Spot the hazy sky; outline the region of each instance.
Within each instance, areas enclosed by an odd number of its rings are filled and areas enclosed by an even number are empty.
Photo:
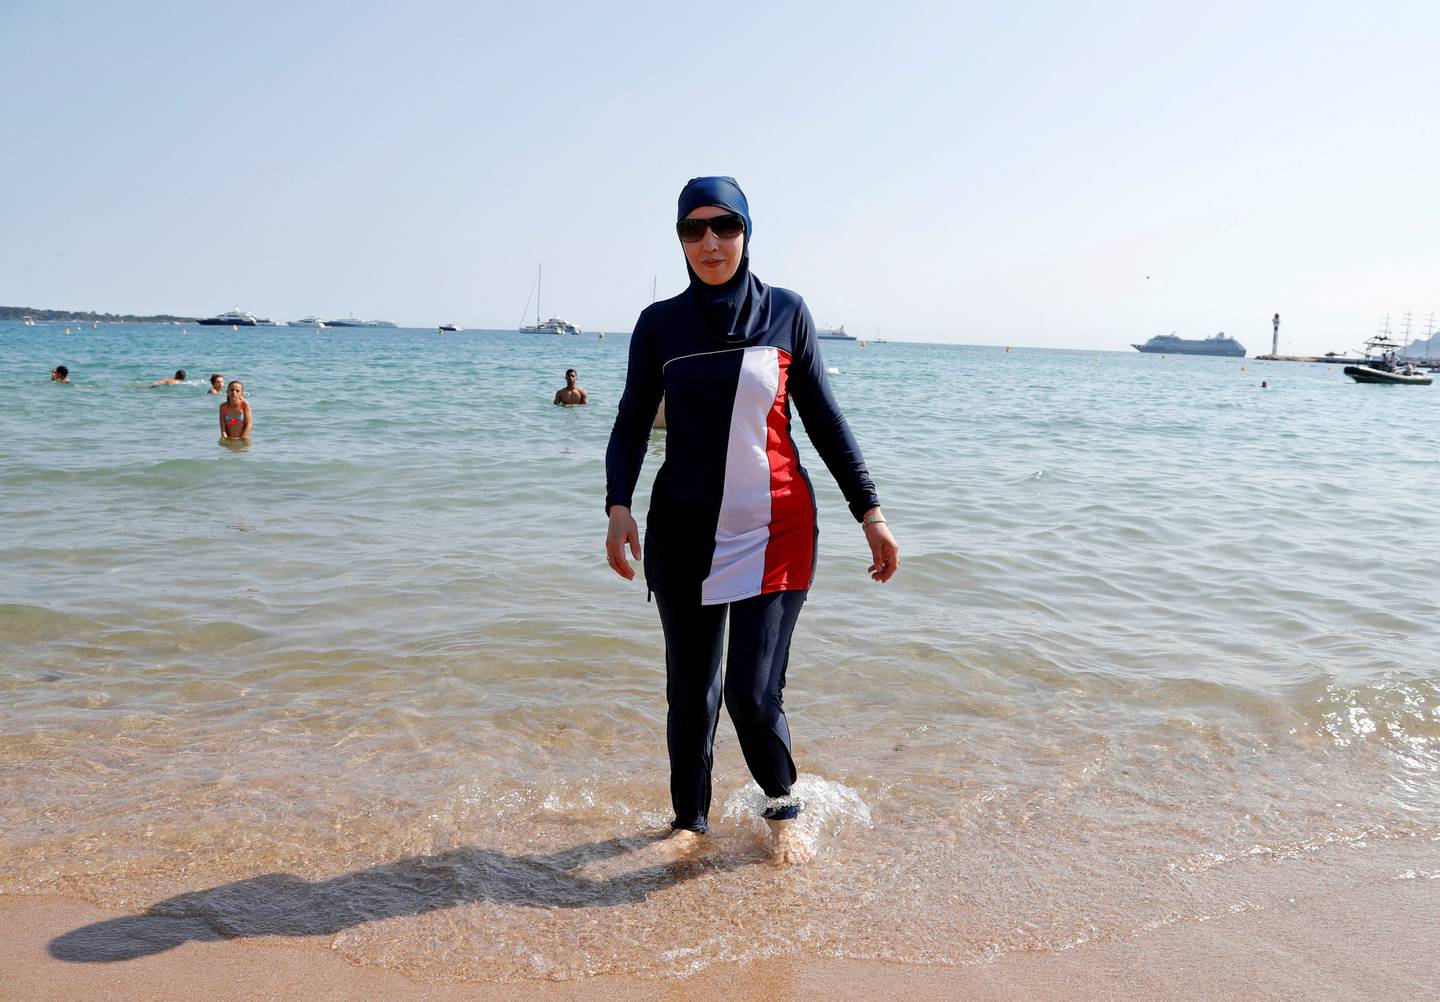
[[[543,260],[544,306],[589,330],[628,330],[657,282],[662,298],[683,288],[686,272],[672,229],[677,190],[697,173],[734,174],[748,193],[756,226],[751,263],[763,280],[800,291],[820,323],[845,323],[853,334],[899,339],[1118,349],[1159,332],[1236,335],[1254,354],[1269,349],[1269,315],[1282,313],[1282,351],[1315,352],[1358,346],[1383,317],[1440,310],[1440,3],[1353,3],[607,3],[64,3],[0,2],[0,115],[7,153],[0,161],[0,304],[126,312],[214,313],[236,305],[279,320],[352,313],[413,325],[514,326]]]

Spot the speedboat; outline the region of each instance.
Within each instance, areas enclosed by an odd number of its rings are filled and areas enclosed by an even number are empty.
[[[1390,338],[1387,325],[1386,330],[1367,340],[1364,364],[1348,365],[1343,370],[1344,374],[1361,383],[1382,383],[1408,385],[1429,385],[1433,382],[1432,378],[1414,365],[1401,360],[1398,354],[1399,344]]]
[[[452,323],[447,323],[439,326],[439,330],[442,332],[457,332],[461,330],[458,326]]]
[[[1433,381],[1432,377],[1411,365],[1398,366],[1393,369],[1380,368],[1369,365],[1351,365],[1344,368],[1343,373],[1360,383],[1383,383],[1409,385],[1430,385]]]

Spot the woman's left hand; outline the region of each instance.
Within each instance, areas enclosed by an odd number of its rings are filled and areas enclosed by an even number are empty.
[[[881,583],[887,582],[899,568],[899,550],[897,542],[884,521],[873,521],[864,526],[865,536],[871,550],[873,563],[866,569],[874,581]]]

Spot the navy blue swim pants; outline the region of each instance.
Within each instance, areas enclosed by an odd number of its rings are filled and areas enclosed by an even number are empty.
[[[771,798],[788,796],[797,774],[791,753],[791,740],[783,708],[783,691],[792,633],[808,592],[782,591],[713,606],[676,602],[654,593],[666,641],[667,697],[667,742],[670,761],[673,828],[707,832],[712,790],[713,745],[722,699],[734,724],[745,761],[758,785]],[[792,819],[800,813],[798,804],[768,807],[763,816],[775,820]],[[729,639],[723,683],[720,669],[727,614],[729,619]]]

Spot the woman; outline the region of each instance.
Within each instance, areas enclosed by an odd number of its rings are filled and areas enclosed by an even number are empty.
[[[607,451],[608,561],[627,581],[635,576],[624,549],[641,558],[638,531],[630,507],[657,405],[666,399],[667,455],[654,484],[646,531],[644,572],[658,608],[666,641],[668,744],[674,817],[668,842],[671,851],[688,850],[708,831],[713,740],[722,696],[720,658],[727,609],[731,624],[723,694],[751,774],[771,801],[766,810],[777,862],[801,862],[813,855],[792,826],[802,807],[788,796],[797,776],[781,699],[792,631],[814,575],[817,533],[814,495],[791,434],[791,401],[864,532],[873,560],[868,570],[875,581],[887,582],[898,568],[898,547],[886,524],[860,451],[828,386],[812,318],[798,294],[764,284],[750,272],[748,252],[753,230],[745,195],[731,177],[704,177],[690,180],[679,196],[677,230],[691,280],[687,291],[644,309],[632,335],[626,384]]]

